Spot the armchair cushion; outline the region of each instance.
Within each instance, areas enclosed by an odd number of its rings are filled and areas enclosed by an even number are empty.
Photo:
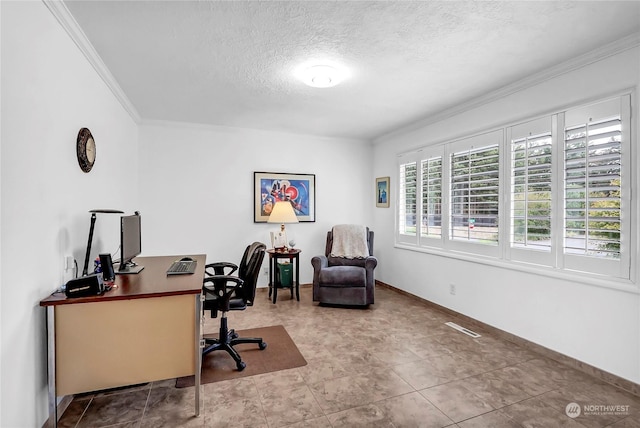
[[[326,287],[365,287],[366,283],[366,272],[364,268],[355,266],[334,266],[325,268],[320,271],[319,279],[321,284]]]

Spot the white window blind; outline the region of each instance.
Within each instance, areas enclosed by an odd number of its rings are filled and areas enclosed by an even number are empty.
[[[551,238],[552,226],[551,222],[552,200],[552,157],[553,151],[551,129],[541,134],[515,138],[511,140],[511,226],[510,241],[512,247],[549,251],[552,245]]]
[[[421,160],[421,166],[422,188],[422,199],[421,212],[422,216],[421,223],[421,237],[426,237],[441,238],[442,234],[442,155]]]
[[[612,116],[592,119],[585,123],[567,126],[565,130],[565,234],[564,248],[565,253],[615,259],[620,259],[621,227],[621,168],[622,126],[620,114]]]
[[[630,280],[636,267],[631,263],[634,252],[634,234],[630,233],[637,215],[631,200],[632,169],[631,134],[631,95],[627,94],[605,100],[580,106],[465,138],[427,147],[397,157],[400,176],[396,243],[422,247],[426,251],[465,253],[524,266],[545,269],[549,272],[571,272]]]
[[[450,211],[450,239],[455,240],[461,240],[497,246],[498,240],[499,188],[499,144],[492,145],[455,152],[451,154],[450,185]]]
[[[400,164],[399,179],[399,205],[398,232],[403,235],[417,236],[416,218],[417,214],[417,162],[409,162]]]

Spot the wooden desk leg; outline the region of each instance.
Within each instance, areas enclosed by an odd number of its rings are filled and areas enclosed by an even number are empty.
[[[47,306],[47,341],[48,347],[47,355],[48,377],[48,387],[49,415],[48,426],[50,427],[57,428],[57,422],[58,418],[57,411],[56,388],[56,363],[55,358],[56,354],[55,335],[55,306]]]
[[[202,339],[201,335],[202,309],[201,310],[203,295],[201,294],[195,294],[195,339],[194,337],[195,344],[195,416],[200,416],[200,399],[201,379],[202,357],[202,348],[201,343]]]

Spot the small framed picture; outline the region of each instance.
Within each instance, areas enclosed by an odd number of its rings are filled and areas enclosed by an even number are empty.
[[[277,249],[281,249],[287,247],[287,240],[286,233],[279,230],[270,233],[271,242],[272,248]]]
[[[389,204],[390,190],[389,186],[390,182],[390,177],[380,177],[376,179],[376,207],[381,207],[386,208],[390,206]]]

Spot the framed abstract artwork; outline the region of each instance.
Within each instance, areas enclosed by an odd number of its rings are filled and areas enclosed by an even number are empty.
[[[376,207],[390,207],[389,203],[390,191],[389,187],[390,181],[390,177],[380,177],[376,179]]]
[[[280,173],[268,172],[254,172],[254,223],[267,222],[272,209],[276,202],[281,201],[290,201],[293,207],[299,222],[315,222],[315,174]]]

